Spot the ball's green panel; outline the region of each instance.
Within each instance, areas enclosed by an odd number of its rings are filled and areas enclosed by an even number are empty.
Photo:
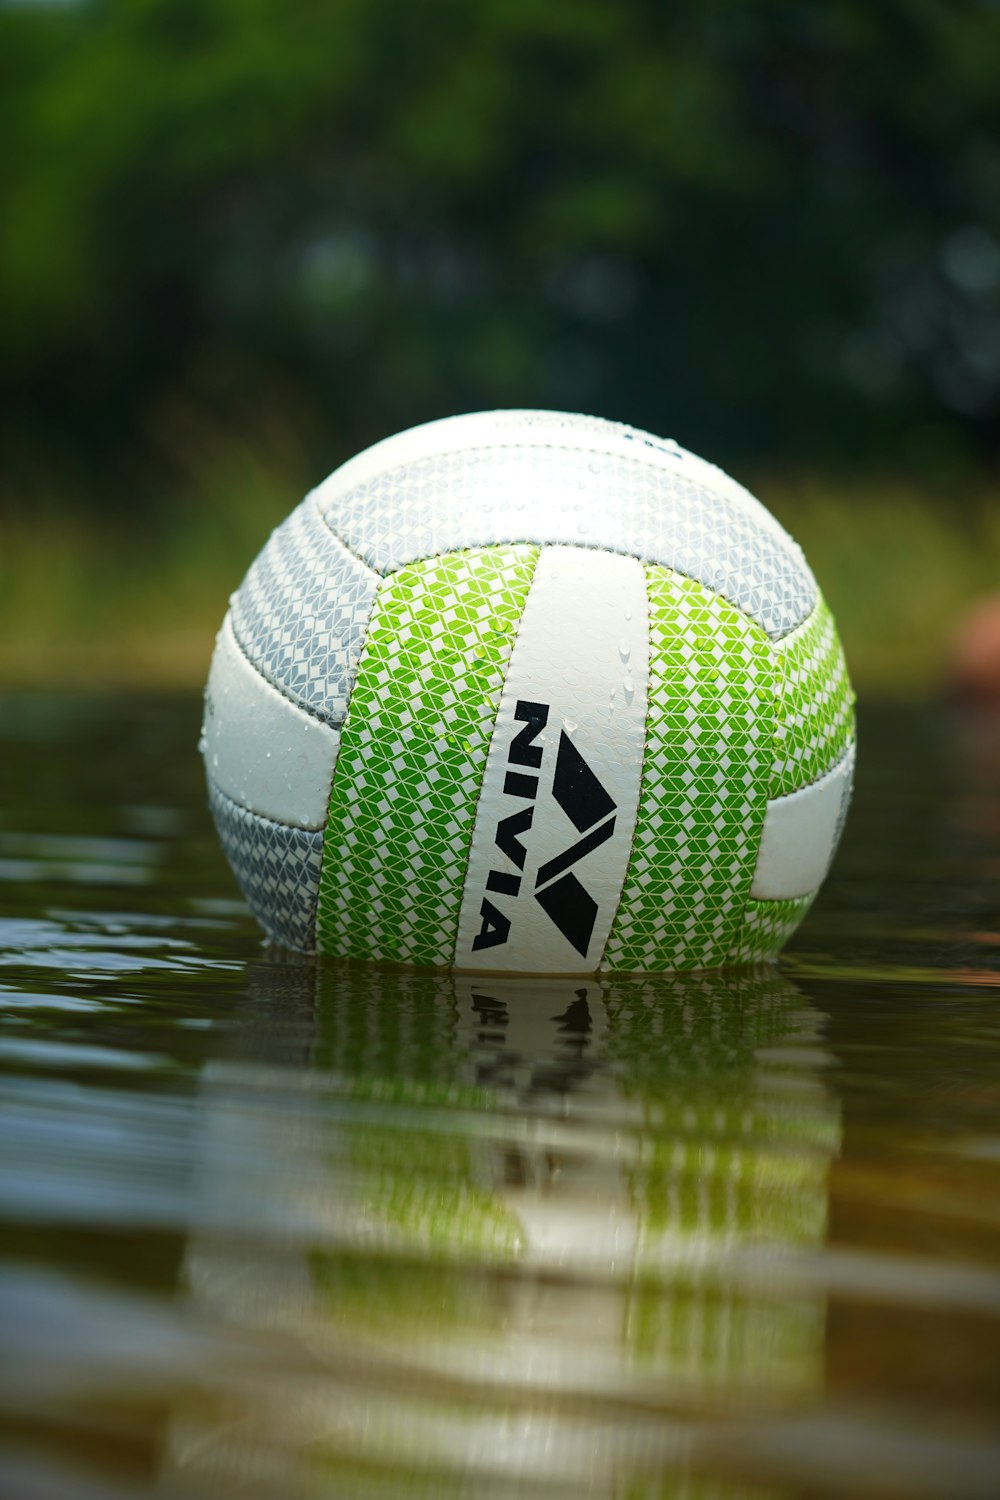
[[[818,893],[814,892],[802,898],[773,900],[750,900],[746,902],[745,913],[733,947],[727,957],[728,962],[751,963],[774,956],[788,940],[804,918]]]
[[[774,727],[774,648],[763,630],[735,607],[694,580],[655,565],[647,569],[650,654],[646,745],[632,858],[605,954],[605,967],[620,970],[711,968],[725,961],[735,941],[754,871],[771,774]]]
[[[775,758],[770,788],[772,798],[796,791],[825,774],[840,760],[854,736],[853,694],[835,622],[822,596],[806,623],[776,645],[777,670],[776,691],[778,706],[775,740]]]
[[[338,1197],[345,1212],[336,1234],[340,1249],[359,1240],[366,1252],[392,1251],[452,1258],[472,1254],[494,1261],[514,1258],[522,1239],[519,1221],[500,1195],[475,1141],[450,1130],[401,1128],[399,1120],[443,1110],[481,1112],[499,1107],[496,1092],[475,1082],[477,1071],[471,1045],[479,1039],[459,1011],[452,980],[425,970],[361,970],[345,965],[321,965],[316,969],[314,1064],[338,1072],[340,1094],[354,1102],[375,1101],[385,1119],[398,1110],[401,1118],[380,1124],[364,1114],[359,1122],[345,1121],[336,1134]],[[345,1284],[345,1316],[364,1311],[384,1322],[399,1313],[388,1290],[407,1282],[396,1267],[370,1305],[363,1307]],[[337,1255],[313,1258],[313,1268],[337,1266]],[[344,1271],[358,1281],[359,1269],[348,1252]],[[363,1272],[357,1290],[370,1284]]]
[[[811,1095],[804,1099],[777,1098],[760,1087],[757,1050],[794,1035],[801,1024],[803,997],[775,967],[762,966],[679,976],[608,976],[602,987],[609,1018],[608,1051],[619,1063],[618,1085],[625,1096],[643,1101],[651,1148],[635,1171],[654,1165],[661,1147],[680,1137],[730,1143],[756,1155],[763,1141],[781,1142],[792,1150],[804,1149],[815,1163],[814,1150],[837,1150],[839,1130],[836,1114]],[[781,1167],[770,1162],[735,1172],[733,1187],[781,1180]],[[680,1170],[684,1157],[677,1151],[672,1165]],[[711,1168],[703,1151],[701,1171]]]
[[[451,963],[477,802],[503,679],[540,548],[531,545],[507,545],[439,556],[405,567],[385,579],[377,595],[343,733],[332,785],[317,912],[317,945],[320,951],[353,958],[398,960],[426,966]]]
[[[392,968],[360,969],[345,965],[317,965],[314,971],[314,995],[309,1024],[314,1035],[311,1059],[314,1068],[338,1073],[352,1098],[384,1099],[387,1104],[406,1107],[444,1107],[450,1103],[473,1109],[485,1107],[486,1095],[469,1088],[470,1098],[450,1099],[449,1090],[456,1087],[448,1067],[455,1057],[455,1004],[440,975],[430,971]]]
[[[369,1120],[342,1125],[345,1166],[358,1198],[357,1210],[369,1245],[401,1245],[410,1256],[417,1251],[453,1257],[474,1254],[493,1260],[511,1260],[518,1254],[523,1238],[518,1218],[495,1192],[491,1174],[477,1154],[475,1142],[442,1130],[401,1129],[395,1124],[380,1126]]]

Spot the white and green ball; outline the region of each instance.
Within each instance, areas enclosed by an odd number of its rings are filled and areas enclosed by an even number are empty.
[[[339,468],[276,529],[234,597],[218,638],[208,685],[202,745],[216,825],[239,885],[268,936],[290,948],[360,959],[534,973],[701,969],[773,956],[803,916],[829,868],[849,801],[854,757],[853,697],[836,629],[800,549],[746,489],[680,447],[619,424],[559,413],[507,411],[440,420],[381,442]]]

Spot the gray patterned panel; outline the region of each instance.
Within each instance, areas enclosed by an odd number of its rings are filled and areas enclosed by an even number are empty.
[[[295,702],[336,727],[343,722],[379,578],[337,540],[323,520],[312,497],[308,497],[275,531],[253,564],[232,602],[232,621],[235,635],[252,663],[274,685]]]
[[[300,951],[315,951],[315,914],[323,848],[323,833],[294,828],[271,821],[236,804],[209,783],[209,800],[219,837],[238,884],[255,917],[273,941]]]
[[[799,548],[745,491],[741,502],[722,476],[716,489],[700,464],[685,471],[684,455],[664,447],[663,458],[622,457],[579,450],[528,445],[459,451],[413,461],[356,486],[342,495],[315,492],[331,528],[375,570],[382,574],[434,553],[515,541],[602,547],[675,569],[725,596],[777,640],[807,618],[816,601],[816,584]]]

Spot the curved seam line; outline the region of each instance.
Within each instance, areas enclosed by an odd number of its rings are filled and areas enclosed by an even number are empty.
[[[338,726],[340,740],[326,799],[326,817],[322,830],[320,869],[316,890],[314,944],[316,953],[328,952],[320,946],[319,897],[322,890],[328,851],[328,835],[334,792],[341,763],[340,749],[347,732],[351,703],[362,671],[365,654],[371,639],[373,621],[380,599],[384,599],[383,587],[387,578],[369,569],[378,581],[364,624],[364,632],[361,642],[353,678],[346,689],[344,714]],[[330,529],[334,539],[340,540]],[[345,551],[352,555],[346,547]]]
[[[334,541],[339,545],[346,555],[358,562],[372,577],[381,581],[388,575],[381,572],[375,568],[363,557],[351,547],[347,543],[337,531],[320,506],[317,496],[318,490],[314,489],[306,496],[307,501],[311,501],[319,519]]]
[[[639,826],[642,797],[646,776],[646,763],[649,746],[649,724],[653,703],[650,641],[651,637],[651,605],[647,566],[636,560],[642,570],[646,609],[646,710],[643,723],[642,761],[640,769],[635,819],[621,885],[609,925],[597,972],[615,973],[633,972],[601,967],[607,954],[623,899],[631,870]]]
[[[440,457],[451,457],[464,453],[503,451],[507,449],[523,448],[530,452],[535,450],[581,454],[600,453],[604,456],[621,458],[626,462],[658,474],[665,473],[663,466],[638,455],[622,455],[613,450],[589,449],[576,444],[532,443],[521,439],[512,443],[474,444],[452,448],[447,448],[436,454],[428,454],[391,464],[370,477],[346,488],[337,498],[343,501],[363,487],[407,468],[412,464]],[[800,621],[771,639],[782,639],[808,621],[815,608],[820,596],[820,590],[800,546],[760,502],[722,470],[715,470],[728,482],[745,494],[748,500],[762,511],[765,518],[763,522],[743,500],[733,500],[733,505],[737,512],[775,542],[777,550],[801,564],[812,584],[813,598],[809,613],[804,621]],[[320,485],[306,497],[313,500],[319,515],[334,537],[343,547],[346,552],[379,577],[384,577],[409,563],[398,564],[380,573],[346,543],[321,508],[316,498]],[[703,482],[691,476],[685,476],[685,481],[704,495],[724,501],[727,497],[714,492]],[[547,543],[525,538],[525,542],[530,545],[577,545],[594,547],[599,544],[557,543]],[[621,555],[637,555],[622,549],[607,546],[604,550],[617,552]],[[503,542],[516,542],[516,538],[503,538]],[[701,464],[708,462],[689,455]],[[640,558],[639,562],[650,562],[653,560]],[[423,558],[412,558],[409,562],[419,561]],[[683,455],[678,458],[678,462],[683,463]],[[773,530],[768,526],[768,522],[773,522]],[[673,566],[669,564],[655,564],[663,566]],[[449,549],[453,551],[466,549]]]
[[[458,915],[452,947],[451,967],[456,964],[460,928],[472,851],[478,819],[478,815],[495,732],[513,654],[522,629],[525,612],[535,580],[538,565],[543,549],[541,544],[530,544],[535,550],[530,577],[504,670],[499,697],[490,732],[490,739],[475,800],[461,886],[461,895],[458,907]]]
[[[775,633],[767,632],[774,645],[787,641],[788,637],[805,628],[810,622],[816,611],[816,602],[818,595],[814,599],[808,615],[789,629]]]
[[[217,798],[235,810],[259,821],[303,835],[310,839],[318,839],[322,842],[324,829],[308,829],[301,825],[289,823],[258,812],[235,800],[225,792],[209,777],[208,781],[210,798]]]
[[[509,545],[505,543],[498,543],[491,546],[476,548],[454,549],[450,552],[439,554],[443,556],[473,555],[503,550]],[[365,644],[370,637],[372,616],[374,612],[376,602],[382,593],[382,584],[387,584],[393,574],[379,575],[374,575],[380,578],[380,587],[376,590],[367,624]],[[458,927],[461,917],[461,898],[459,904],[459,915],[452,947],[452,957],[450,965],[447,959],[441,964],[430,965],[431,968],[448,968],[454,966],[454,954],[457,949],[458,933]],[[482,792],[482,780],[478,791],[473,813],[472,828],[469,838],[469,855],[466,860],[466,877],[468,869],[468,859],[471,855],[471,845],[475,830],[475,819],[478,812],[479,798]],[[339,754],[335,765],[328,798],[328,822],[329,820],[329,809],[336,781],[337,771],[340,764]],[[534,572],[534,568],[537,564],[538,558],[542,549],[538,543],[523,544],[535,553],[532,566],[532,579]],[[417,566],[420,562],[434,561],[437,555],[431,555],[430,557],[420,559],[415,562],[402,565],[396,572],[402,571],[405,566]],[[327,825],[323,830],[323,863],[325,866],[327,843],[326,839]],[[359,657],[358,670],[355,680],[351,687],[352,695],[361,670],[361,661]],[[343,724],[346,729],[350,703],[348,703],[348,713],[345,713]],[[465,878],[463,878],[462,887],[462,898],[464,898]],[[495,729],[496,713],[493,719],[493,724]],[[320,950],[317,941],[317,952]],[[496,710],[499,712],[499,702]],[[321,868],[321,880],[322,878],[322,866]],[[530,582],[528,590],[530,593]],[[319,934],[317,929],[317,940]],[[513,652],[513,643],[511,649]],[[487,749],[487,758],[489,753]]]
[[[470,443],[444,447],[439,452],[425,454],[389,465],[344,490],[342,498],[365,485],[419,462],[469,453],[493,452],[519,448],[529,451],[566,452],[620,458],[626,462],[659,474],[664,473],[664,466],[644,455],[622,454],[608,446],[591,448],[579,443],[526,441],[523,434],[510,442]],[[756,520],[751,506],[759,506],[766,518],[762,528],[769,531],[768,520],[799,555],[808,570],[801,548],[764,506],[741,485],[716,466],[684,450],[674,450],[656,447],[647,440],[639,440],[652,451],[682,465],[687,457],[719,473],[725,481],[735,487],[752,503],[750,507],[741,499],[734,501],[744,513]],[[708,486],[691,476],[684,476],[688,482],[709,493]],[[626,442],[637,440],[624,435],[620,440]]]
[[[853,717],[852,711],[857,698],[851,684],[833,616],[818,585],[815,605],[805,620],[784,636],[776,639],[783,643],[777,654],[780,664],[780,682],[776,672],[776,706],[779,711],[784,708],[784,690],[787,683],[787,654],[800,642],[791,640],[793,636],[804,637],[822,608],[826,610],[836,645],[843,663],[845,683],[848,697],[845,706],[846,712]],[[777,771],[779,734],[787,722],[783,713],[776,712],[772,750],[771,781],[782,774]],[[824,772],[803,785],[808,786],[828,773]],[[856,735],[852,735],[848,742],[848,750],[856,741]],[[790,795],[803,788],[793,788],[793,793],[780,793],[779,796]]]
[[[648,728],[652,706],[651,677],[651,672],[647,679],[647,710],[645,724],[646,733],[643,748],[643,770],[640,776],[639,803],[641,802],[645,772],[646,759],[649,743]],[[608,942],[610,942],[614,923],[620,909],[635,847],[635,843],[639,824],[639,809],[637,803],[637,814],[629,854],[629,860],[626,866],[626,873],[615,909],[615,915],[612,921],[612,927],[609,931]],[[743,923],[742,916],[736,927],[732,941],[726,951],[726,956],[720,961],[723,965],[738,946],[740,941]],[[648,585],[648,566],[665,566],[661,564],[646,565],[643,570],[647,585],[646,589],[647,607],[647,633],[651,627],[651,604]],[[773,646],[773,643],[757,622],[751,618],[751,623],[757,625],[762,631],[769,644]],[[750,882],[747,887],[747,896],[744,900],[749,899],[749,889],[753,879],[753,872],[751,872]],[[651,661],[648,644],[650,634],[647,634],[647,655]],[[702,587],[707,589],[707,586],[697,579],[692,579]],[[765,794],[764,803],[765,817],[768,800]],[[679,572],[679,570],[664,568],[668,572]],[[680,573],[681,577],[690,577],[690,575]],[[607,970],[603,972],[625,972],[619,971]],[[730,605],[735,608],[731,601],[727,600]],[[774,735],[772,731],[772,750]],[[763,829],[763,817],[760,824]],[[775,724],[777,721],[777,715],[775,715]],[[607,951],[607,942],[604,950]]]
[[[765,820],[768,809],[773,805],[798,795],[827,780],[842,770],[846,762],[854,758],[856,749],[856,738],[850,741],[844,753],[832,767],[818,778],[791,792],[783,794],[776,798],[768,798],[765,807]],[[771,898],[753,897],[748,894],[747,902],[752,901],[761,905],[775,904],[779,902],[813,901],[824,883],[822,879],[813,890],[800,897],[775,897]],[[751,888],[756,874],[756,864],[751,879]],[[744,922],[741,922],[741,933],[745,923],[746,904],[744,910]],[[758,845],[758,861],[760,852]]]
[[[791,630],[779,638],[782,643],[782,651],[788,651],[799,643],[791,638],[802,635],[814,624],[815,618],[822,607],[826,606],[829,615],[829,610],[822,592],[817,585],[816,596],[813,606],[808,615]],[[835,626],[832,615],[830,615],[831,624]]]
[[[728,945],[720,961],[723,965],[731,961],[738,952],[744,940],[747,906],[751,898],[751,890],[755,876],[769,803],[771,768],[774,762],[778,725],[779,694],[775,690],[778,681],[779,671],[778,653],[772,639],[770,643],[773,678],[771,698],[772,726],[770,737],[771,749],[771,763],[761,775],[763,798],[756,846],[736,918],[731,929]]]
[[[343,713],[337,720],[325,716],[316,708],[294,697],[289,689],[279,683],[257,662],[251,657],[249,649],[239,637],[232,609],[228,615],[232,636],[242,656],[252,670],[285,701],[325,727],[339,731],[345,722],[347,709],[346,705],[349,700],[349,692],[345,697],[345,708]]]
[[[815,898],[822,886],[822,882],[815,889],[799,897],[778,897],[772,898],[748,897],[747,906],[752,905],[759,907],[775,906],[784,904],[797,905],[804,902],[811,903]]]
[[[842,754],[834,764],[809,780],[794,788],[789,792],[779,792],[771,795],[769,790],[769,800],[780,800],[781,797],[793,795],[797,792],[815,784],[838,767],[849,752],[856,747],[857,738],[853,715],[853,702],[848,707],[851,713],[852,728]],[[771,767],[771,775],[772,783],[776,776],[775,767],[777,760],[776,755]],[[776,731],[775,744],[778,737]]]
[[[730,953],[734,956],[750,954],[744,961],[751,962],[764,956],[765,950],[758,946],[756,950],[750,944],[748,917],[750,904],[754,899],[751,893],[758,863],[770,796],[765,795],[764,810],[753,867],[743,901],[741,914]],[[769,793],[777,759],[778,737],[782,722],[782,710],[786,680],[786,665],[783,654],[775,644],[773,649],[774,675],[772,692],[773,716],[771,739],[771,762],[768,772],[767,794]],[[817,586],[817,598],[810,613],[797,629],[805,629],[818,611],[821,596]]]
[[[846,763],[854,754],[856,746],[856,738],[852,738],[848,743],[843,753],[833,765],[816,777],[789,792],[783,792],[775,796],[769,796],[766,801],[766,807],[771,806],[797,796],[806,791],[818,786],[840,772]]]
[[[322,847],[321,843],[319,868],[314,881],[307,887],[305,909],[300,915],[274,921],[269,908],[269,925],[255,912],[256,896],[264,893],[255,891],[255,900],[251,901],[249,892],[256,884],[245,870],[242,875],[231,863],[232,872],[238,887],[251,911],[264,929],[267,939],[297,952],[315,951],[315,919],[319,890],[319,878],[322,868]],[[272,826],[315,837],[317,831],[303,829],[294,825],[284,824],[256,813],[235,802],[209,780],[210,793],[236,811]],[[307,945],[305,949],[300,948],[294,938],[303,937]],[[224,850],[228,856],[228,851],[222,839]]]
[[[823,593],[817,584],[814,604],[809,614],[791,630],[779,638],[782,643],[782,649],[788,651],[798,645],[799,641],[791,638],[804,636],[809,628],[815,625],[816,619],[821,610],[825,610],[828,623],[833,632],[836,643],[842,649],[836,626],[836,622]]]
[[[704,579],[673,564],[661,562],[624,547],[594,542],[556,541],[539,542],[528,538],[510,537],[486,542],[478,546],[447,547],[436,553],[430,553],[395,564],[379,577],[387,578],[407,567],[423,561],[464,552],[481,551],[494,546],[524,545],[542,548],[553,547],[579,548],[583,550],[605,551],[619,556],[632,557],[644,567],[660,567],[698,583],[715,597],[719,597],[759,628],[768,639],[775,643],[809,623],[816,608],[815,599],[805,619],[777,635],[767,630],[759,619],[744,606],[713,588]]]

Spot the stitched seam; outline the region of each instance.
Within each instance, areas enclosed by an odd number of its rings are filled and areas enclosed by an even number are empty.
[[[431,459],[458,457],[462,455],[514,450],[566,453],[614,458],[643,469],[662,475],[667,467],[644,454],[624,454],[609,446],[590,446],[583,443],[561,442],[537,442],[529,439],[522,433],[508,442],[482,442],[445,446],[435,452],[420,455],[391,464],[348,488],[340,498],[345,498],[366,485]],[[645,441],[643,446],[682,467],[687,457],[718,472],[726,483],[742,490],[750,501],[761,508],[793,549],[802,552],[766,508],[733,479],[715,466],[693,454],[656,447]],[[705,483],[692,475],[684,475],[684,481],[704,492],[711,493]],[[733,506],[756,521],[752,509],[744,502],[731,497],[721,498],[732,498]],[[622,441],[631,442],[637,439],[623,436]],[[781,543],[781,535],[775,539]]]
[[[569,453],[579,456],[599,456],[613,459],[660,476],[681,471],[679,477],[698,491],[729,502],[735,510],[768,534],[784,552],[796,554],[808,570],[801,548],[760,501],[730,476],[708,461],[686,452],[676,451],[644,442],[643,446],[669,460],[669,465],[659,462],[644,453],[623,453],[610,446],[591,446],[583,443],[561,442],[536,442],[526,438],[523,432],[510,442],[492,441],[446,446],[435,452],[419,455],[390,464],[348,487],[338,499],[343,500],[369,484],[405,470],[416,464],[443,458],[456,458],[463,455],[502,452],[517,450],[525,452]],[[718,473],[724,484],[740,492],[739,496],[711,490],[704,480],[682,471],[687,458]],[[755,514],[757,507],[764,513],[764,520]],[[627,437],[623,441],[632,442],[635,438]]]
[[[776,796],[769,796],[766,800],[767,807],[777,804],[819,785],[841,771],[846,761],[854,754],[856,746],[856,736],[852,736],[847,745],[842,755],[833,766],[828,768],[810,781],[806,782],[789,792],[783,792]]]
[[[776,672],[775,677],[775,719],[770,776],[771,784],[783,777],[784,757],[779,763],[779,738],[787,728],[785,696],[788,683],[787,660],[790,653],[813,625],[821,608],[826,607],[837,646],[842,651],[836,632],[836,626],[822,593],[817,589],[816,604],[808,617],[787,636],[781,638],[780,649],[775,641]],[[848,695],[844,707],[845,714],[852,726],[852,732],[847,742],[844,754],[848,753],[857,740],[853,729],[853,709],[856,702],[856,695],[850,682],[845,661],[844,670],[847,679]],[[821,779],[829,772],[825,771],[788,793],[780,793],[779,796],[791,795]],[[769,796],[768,801],[778,800]]]
[[[338,718],[326,716],[313,706],[294,697],[289,689],[274,679],[259,663],[254,661],[247,647],[239,636],[231,610],[229,620],[232,637],[241,655],[253,672],[257,675],[281,697],[292,706],[326,727],[340,731],[346,718],[346,706],[344,713]]]
[[[213,781],[209,779],[209,791],[210,799],[217,799],[226,805],[226,809],[233,809],[238,813],[262,823],[285,829],[298,834],[311,841],[323,839],[324,829],[310,829],[259,813],[236,801],[218,787]]]
[[[640,769],[636,813],[621,885],[599,963],[599,970],[607,955],[615,929],[632,866],[639,826],[644,787],[646,783],[646,764],[650,741],[649,726],[653,702],[651,664],[652,666],[651,634],[652,628],[648,565],[642,565],[639,560],[642,567],[646,609],[646,653],[647,663],[646,686],[647,698],[643,726],[642,763]],[[621,972],[613,969],[605,972]]]
[[[644,567],[660,567],[696,582],[709,592],[723,599],[735,610],[753,623],[774,643],[785,640],[787,635],[804,628],[811,620],[816,608],[814,601],[805,620],[798,623],[787,632],[776,636],[766,630],[761,621],[744,606],[710,585],[704,579],[673,564],[658,561],[626,548],[607,543],[566,541],[562,540],[540,542],[536,539],[522,535],[495,539],[481,547],[443,547],[439,552],[423,554],[417,558],[410,558],[388,567],[383,577],[389,577],[414,563],[469,550],[485,550],[486,547],[516,545],[569,548],[609,552],[620,556],[633,558]]]
[[[386,574],[381,573],[376,569],[364,558],[346,543],[342,536],[338,533],[320,506],[317,496],[317,490],[312,490],[305,499],[312,504],[317,516],[333,539],[342,549],[349,556],[361,565],[373,578],[380,579],[384,578]]]
[[[814,604],[808,615],[792,629],[781,636],[775,638],[775,645],[780,639],[782,652],[786,652],[798,645],[798,638],[802,637],[813,624],[814,620],[820,609],[826,602],[817,585]]]
[[[531,575],[504,672],[500,693],[490,732],[490,740],[474,805],[464,867],[455,933],[452,948],[452,965],[456,962],[462,911],[464,904],[473,844],[478,821],[478,816],[498,717],[514,651],[521,633],[525,613],[534,583],[538,565],[544,546],[537,543],[527,543],[535,549]],[[491,548],[467,550],[495,550]]]

